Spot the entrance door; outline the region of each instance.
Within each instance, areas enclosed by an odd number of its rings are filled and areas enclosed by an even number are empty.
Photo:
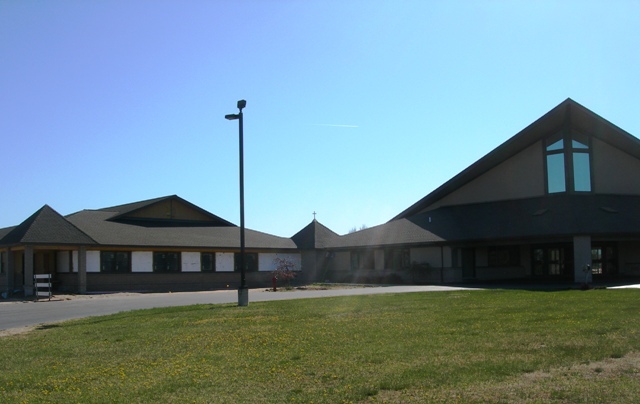
[[[592,273],[594,277],[601,278],[614,276],[618,274],[617,255],[617,250],[614,244],[594,244],[591,249],[592,269]]]
[[[533,262],[532,267],[533,276],[538,277],[555,278],[557,279],[571,277],[573,274],[573,251],[570,244],[560,244],[554,245],[537,246],[533,248],[532,253]]]

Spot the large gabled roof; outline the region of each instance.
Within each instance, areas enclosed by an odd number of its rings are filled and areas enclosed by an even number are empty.
[[[579,132],[593,136],[635,157],[640,159],[640,140],[576,102],[568,98],[553,109],[464,170],[393,218],[390,221],[410,217],[422,211],[441,199],[490,170],[514,155],[539,141],[556,132],[567,125]]]
[[[88,234],[98,243],[103,246],[141,248],[213,248],[236,249],[240,247],[240,228],[204,210],[177,196],[175,195],[94,210],[84,210],[67,216],[67,220]],[[296,245],[291,239],[280,237],[257,231],[245,229],[245,247],[259,249],[295,249]],[[182,213],[174,218],[165,215],[165,208],[178,203]],[[185,216],[195,216],[196,220],[185,220]]]
[[[45,245],[72,245],[97,246],[115,248],[185,248],[237,250],[240,246],[240,228],[206,211],[175,195],[93,210],[83,210],[64,217],[46,205],[32,215],[18,226],[0,229],[0,245],[32,244]],[[280,237],[257,231],[245,229],[245,246],[250,249],[296,249],[296,244],[289,238]]]
[[[90,245],[95,244],[95,240],[79,229],[73,224],[50,207],[45,205],[20,224],[8,231],[0,241],[0,245],[29,244],[66,245]]]

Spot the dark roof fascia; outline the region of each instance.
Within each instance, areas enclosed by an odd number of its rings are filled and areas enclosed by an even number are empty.
[[[559,130],[565,123],[565,117],[569,112],[572,128],[593,136],[640,159],[640,140],[632,135],[571,99],[567,99],[486,155],[417,202],[394,217],[389,221],[410,217],[500,164],[510,157],[543,139],[555,131]]]

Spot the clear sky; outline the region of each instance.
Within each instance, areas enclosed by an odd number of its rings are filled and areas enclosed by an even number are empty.
[[[5,0],[0,2],[0,227],[17,225],[46,203],[62,215],[174,194],[239,225],[238,156],[238,124],[223,117],[236,111],[237,99],[248,100],[244,111],[246,227],[288,238],[312,221],[314,210],[319,221],[341,235],[354,227],[383,224],[569,97],[634,135],[640,137],[640,1],[375,1],[311,0],[211,1],[167,0],[53,1]]]

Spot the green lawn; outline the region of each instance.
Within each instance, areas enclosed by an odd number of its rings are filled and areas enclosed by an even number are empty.
[[[232,305],[208,305],[138,311],[51,325],[26,334],[0,338],[0,402],[97,402],[201,403],[310,402],[319,403],[364,402],[633,402],[640,396],[640,290],[592,290],[552,292],[502,291],[459,291],[297,300],[251,304],[243,309]]]

